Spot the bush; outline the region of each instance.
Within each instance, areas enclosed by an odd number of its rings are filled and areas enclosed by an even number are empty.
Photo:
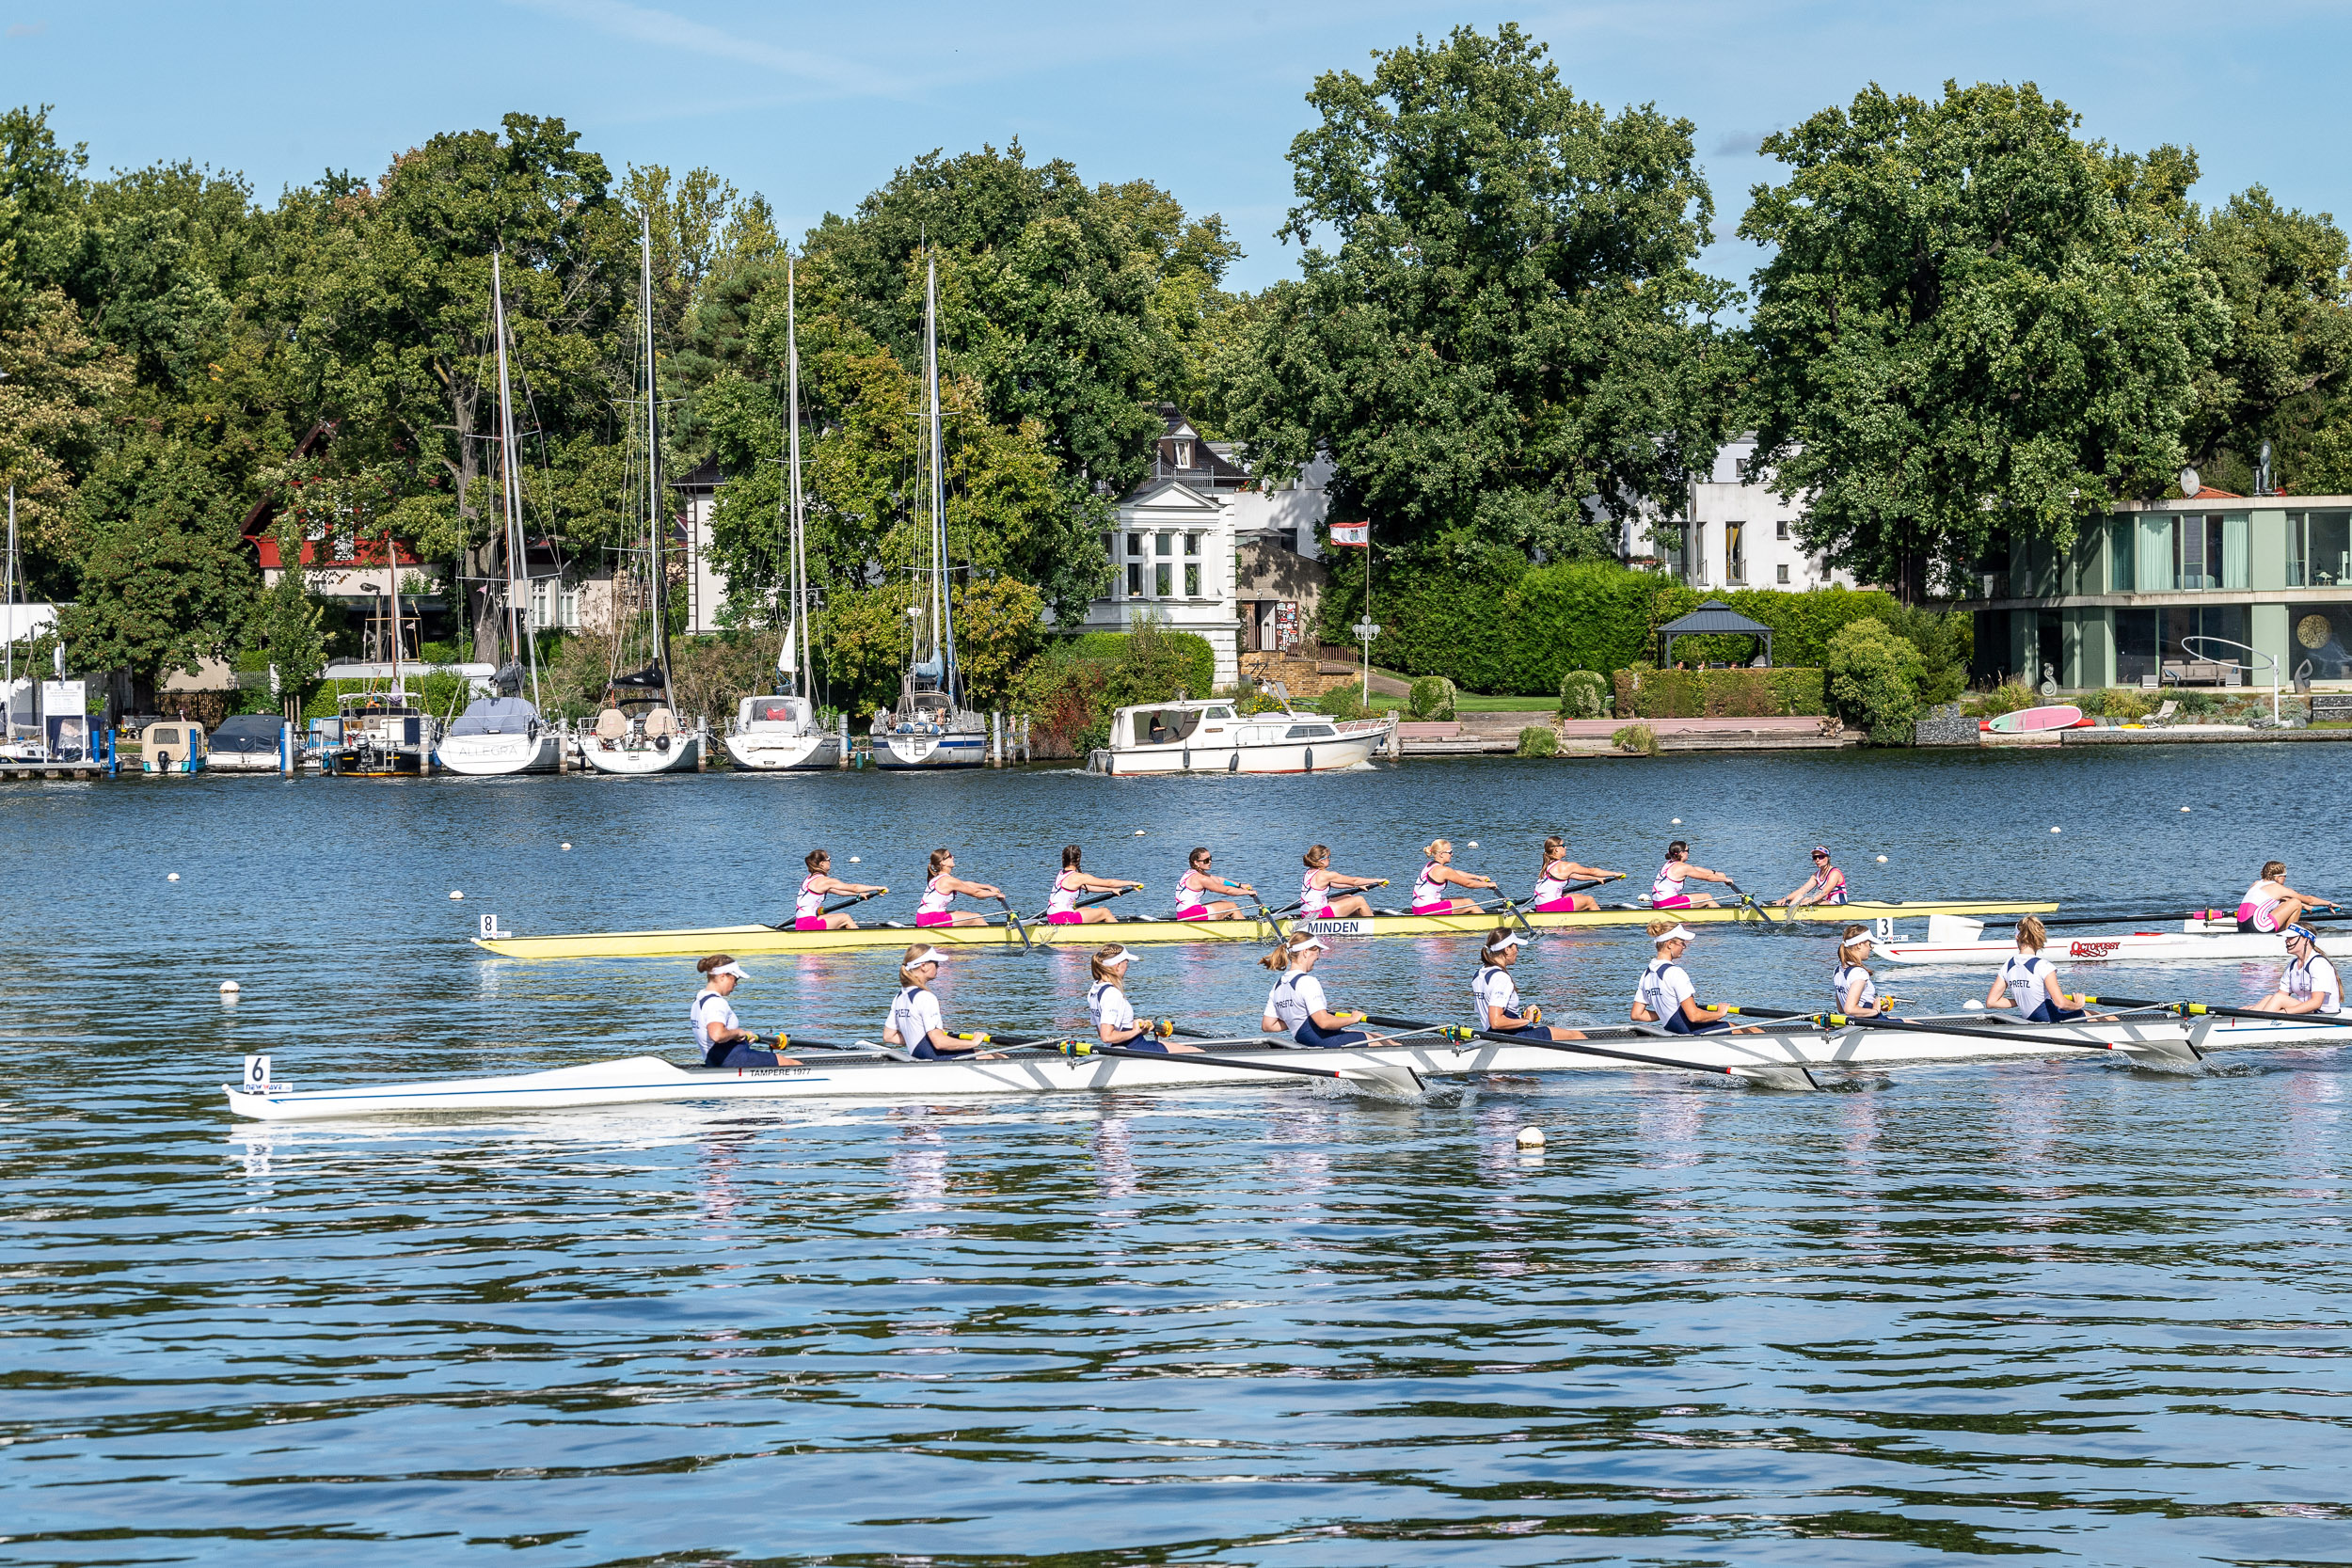
[[[2042,700],[2031,688],[2021,681],[2011,680],[1970,700],[1963,708],[1968,717],[1992,718],[2038,705]]]
[[[1343,722],[1364,718],[1364,706],[1359,688],[1354,685],[1339,687],[1302,705]]]
[[[1614,679],[1616,717],[1748,717],[1820,715],[1828,711],[1823,672],[1819,669],[1774,669],[1760,670],[1685,671],[1629,670],[1618,673]]]
[[[1040,756],[1079,755],[1106,742],[1112,711],[1119,707],[1169,700],[1180,690],[1196,699],[1211,695],[1215,680],[1215,651],[1206,640],[1195,634],[1168,631],[1160,623],[1139,618],[1129,632],[1094,632],[1053,641],[1014,676],[1006,699],[1010,710],[1031,715],[1034,745]]]
[[[1450,721],[1455,718],[1456,689],[1453,681],[1443,676],[1423,676],[1411,683],[1406,701],[1406,711],[1416,721]]]
[[[1572,670],[1563,676],[1560,688],[1560,714],[1565,720],[1586,720],[1603,717],[1610,705],[1612,694],[1607,681],[1597,673],[1587,670]]]
[[[1874,619],[1864,619],[1845,626],[1831,641],[1828,658],[1829,692],[1842,718],[1866,729],[1873,745],[1909,745],[1920,705],[1919,684],[1926,672],[1926,662],[1915,646]]]
[[[1545,726],[1527,726],[1519,731],[1516,755],[1522,757],[1550,757],[1558,754],[1558,740],[1554,730]]]
[[[1645,723],[1637,722],[1621,727],[1613,733],[1611,739],[1613,746],[1622,751],[1654,756],[1660,753],[1660,743],[1655,731]]]

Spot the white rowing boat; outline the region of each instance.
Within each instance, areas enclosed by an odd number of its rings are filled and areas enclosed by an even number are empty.
[[[1319,1069],[1374,1083],[1584,1070],[1626,1070],[1625,1062],[1523,1045],[1423,1037],[1389,1045],[1311,1051],[1254,1046],[1216,1050],[1203,1056],[1072,1056],[1049,1050],[1017,1051],[999,1060],[903,1061],[873,1053],[803,1053],[802,1067],[709,1069],[643,1056],[507,1076],[301,1091],[270,1079],[269,1057],[248,1057],[246,1083],[223,1086],[233,1114],[262,1120],[318,1120],[387,1115],[456,1114],[694,1101],[857,1099],[925,1103],[951,1098],[1301,1082],[1297,1078],[1250,1070],[1241,1063]],[[1612,1038],[1602,1043],[1707,1071],[1765,1076],[1795,1068],[1865,1068],[1930,1062],[2066,1057],[2099,1053],[2171,1069],[2193,1066],[2198,1051],[2302,1046],[2343,1041],[2344,1030],[2302,1020],[2201,1019],[2187,1024],[2166,1015],[2141,1014],[2108,1023],[2029,1027],[1972,1014],[1915,1022],[1973,1031],[1969,1034],[1783,1025],[1759,1033]],[[1985,1037],[2011,1030],[2014,1039]]]
[[[2284,961],[2286,955],[2281,934],[2240,933],[2234,919],[2203,920],[2192,918],[2182,922],[2179,930],[2137,930],[2051,937],[2043,954],[2056,962],[2217,960],[2232,961]],[[1873,939],[1873,952],[1880,958],[1896,964],[1997,967],[2016,952],[2013,940],[1982,941],[1983,923],[1954,916],[1931,916],[1926,941],[1905,941],[1884,933],[1893,924],[1882,921],[1883,933]]]

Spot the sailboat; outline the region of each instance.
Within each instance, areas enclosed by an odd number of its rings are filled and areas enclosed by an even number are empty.
[[[986,760],[987,724],[983,716],[962,706],[964,693],[955,651],[945,513],[936,330],[936,264],[931,260],[927,274],[925,375],[928,408],[928,499],[930,524],[930,567],[914,573],[919,589],[927,574],[930,592],[910,608],[914,652],[928,657],[911,657],[895,709],[877,715],[873,727],[873,756],[877,767],[898,769],[930,769],[981,766]]]
[[[89,763],[93,758],[86,680],[67,676],[63,643],[53,645],[55,679],[41,680],[29,659],[22,676],[15,662],[15,642],[34,633],[30,608],[23,600],[24,584],[19,555],[14,486],[7,490],[7,531],[5,566],[0,566],[0,641],[5,641],[5,657],[0,658],[0,764]]]
[[[788,487],[786,503],[788,514],[790,612],[777,657],[773,694],[748,696],[740,701],[734,727],[723,741],[736,767],[755,770],[834,768],[840,761],[840,737],[819,726],[811,699],[804,520],[801,477],[794,266],[787,255],[787,359]]]
[[[617,640],[605,705],[581,742],[582,755],[595,769],[609,774],[637,775],[696,770],[702,758],[703,735],[681,728],[673,705],[667,611],[667,542],[660,457],[658,362],[655,354],[651,287],[649,214],[641,214],[641,313],[645,371],[646,549],[653,661],[641,670],[622,674],[619,666],[628,637]]]
[[[493,299],[500,389],[500,441],[503,530],[501,547],[505,568],[504,598],[507,660],[493,678],[499,693],[475,699],[449,726],[435,753],[438,765],[456,774],[482,776],[552,771],[559,766],[562,736],[540,713],[534,636],[521,604],[518,566],[525,558],[508,358],[508,333],[503,309],[501,257],[493,253]],[[525,700],[518,693],[527,666],[532,698]]]
[[[353,777],[419,776],[426,773],[435,746],[436,721],[407,688],[404,658],[405,625],[400,603],[398,546],[389,532],[383,539],[388,581],[380,613],[371,612],[367,635],[374,652],[389,653],[389,687],[377,689],[371,673],[367,689],[339,696],[337,719],[327,721],[323,735],[322,767],[327,774]]]

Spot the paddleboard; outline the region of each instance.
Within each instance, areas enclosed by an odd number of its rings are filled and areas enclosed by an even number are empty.
[[[2079,708],[2070,704],[2032,707],[2005,714],[1984,722],[1980,727],[1987,732],[2005,734],[2035,733],[2074,727],[2083,723],[2084,716]]]

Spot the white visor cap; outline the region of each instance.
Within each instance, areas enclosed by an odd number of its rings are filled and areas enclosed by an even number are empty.
[[[731,961],[708,972],[711,977],[729,976],[746,980],[751,976],[739,963]]]
[[[1287,946],[1287,951],[1292,954],[1303,954],[1311,951],[1328,950],[1328,945],[1316,936],[1310,935],[1302,939],[1293,941]]]
[[[1690,942],[1694,940],[1694,933],[1686,927],[1678,925],[1671,929],[1658,935],[1654,940],[1654,945],[1661,945],[1668,942],[1676,941]]]

